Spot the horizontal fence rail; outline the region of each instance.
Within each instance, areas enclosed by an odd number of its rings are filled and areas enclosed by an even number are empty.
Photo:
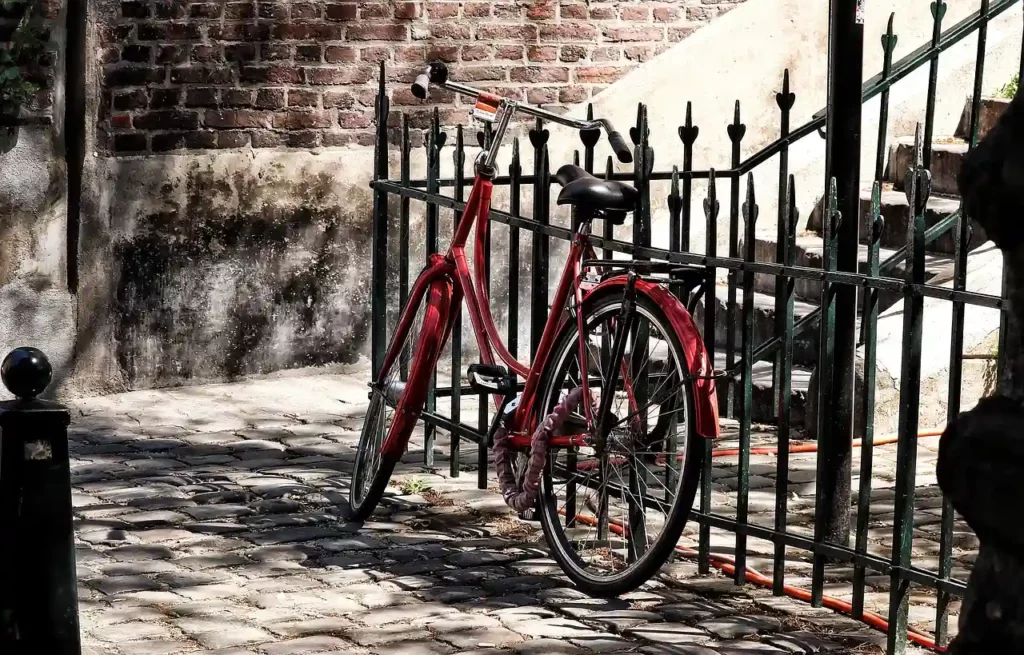
[[[971,306],[1006,311],[1005,289],[1000,295],[966,290],[971,223],[962,208],[927,227],[937,73],[943,52],[974,34],[978,42],[967,147],[978,142],[988,23],[1017,4],[1017,0],[979,0],[979,10],[944,31],[945,1],[932,3],[933,39],[895,62],[893,19],[882,37],[883,69],[862,86],[862,103],[880,96],[878,135],[874,170],[864,172],[874,183],[867,222],[867,260],[858,271],[840,270],[837,261],[840,225],[850,219],[837,209],[835,180],[822,194],[821,267],[796,265],[796,243],[800,220],[788,156],[792,144],[823,129],[828,119],[825,109],[792,130],[789,117],[796,98],[785,70],[778,95],[779,138],[743,158],[744,126],[738,101],[728,128],[731,161],[728,170],[693,169],[693,147],[699,136],[689,103],[678,132],[684,146],[682,162],[666,170],[653,171],[645,105],[639,105],[632,136],[637,164],[632,171],[615,172],[610,156],[603,167],[594,158],[600,134],[582,132],[576,162],[592,173],[634,184],[641,193],[629,241],[616,234],[608,221],[590,239],[600,254],[705,268],[702,297],[682,298],[688,306],[704,302],[702,329],[709,356],[716,364],[723,415],[736,421],[734,517],[713,510],[713,459],[723,454],[707,444],[699,499],[692,516],[699,525],[695,554],[701,573],[722,560],[711,548],[711,529],[728,531],[736,538],[732,573],[738,585],[749,579],[748,539],[771,543],[771,587],[776,595],[787,593],[795,550],[814,563],[808,601],[845,611],[876,626],[889,622],[888,654],[905,652],[908,643],[942,647],[949,642],[949,609],[966,584],[953,576],[954,513],[949,503],[942,499],[937,566],[921,566],[913,555],[925,299],[952,304],[947,399],[948,421],[958,414],[963,397],[965,315]],[[417,251],[434,252],[461,215],[472,180],[466,176],[466,131],[460,125],[450,142],[436,111],[425,138],[426,177],[414,180],[410,174],[413,149],[408,120],[401,118],[398,167],[390,166],[390,108],[382,64],[378,103],[374,195],[373,363],[377,370],[395,314],[409,296],[410,268],[420,268]],[[834,362],[836,292],[851,287],[858,289],[864,385],[855,395],[856,411],[863,423],[856,448],[860,459],[850,545],[834,543],[793,524],[789,473],[800,450],[791,402],[795,347],[802,337],[817,335],[818,425],[830,419],[827,388]],[[517,138],[503,155],[510,161],[507,173],[493,182],[507,188],[508,205],[491,209],[490,220],[502,226],[503,249],[493,249],[488,235],[488,266],[504,272],[490,283],[503,307],[508,350],[522,361],[534,352],[548,313],[549,261],[575,233],[552,214],[550,165],[546,132],[539,120],[524,141]],[[462,372],[469,363],[460,322],[452,336],[449,374],[430,391],[425,412],[424,465],[434,466],[436,430],[449,433],[449,474],[459,476],[464,466],[475,465],[480,488],[486,487],[488,464],[485,434],[491,418],[489,404],[464,384]],[[905,244],[882,258],[882,191],[891,87],[926,65],[931,73],[924,121],[915,135],[915,156],[905,184],[910,213]],[[875,435],[877,361],[881,296],[884,292],[904,302],[899,432],[894,438]],[[778,156],[778,215],[760,219],[776,221],[774,261],[757,261],[754,245],[758,206],[752,170]],[[880,552],[869,536],[879,523],[872,513],[874,450],[888,443],[897,445],[892,517],[884,519],[888,545]],[[769,360],[776,445],[766,449],[754,445],[751,412],[754,365]],[[752,456],[775,456],[771,522],[754,522],[750,516]],[[774,278],[773,335],[755,344],[755,275]],[[954,242],[950,285],[930,284],[925,274],[925,249],[946,235]],[[668,244],[652,245],[651,185],[655,181],[668,181]],[[912,585],[936,595],[935,620],[929,625],[909,625],[908,610]],[[824,594],[825,580],[838,563],[851,566],[852,601],[840,606]],[[795,287],[800,280],[820,284],[820,305],[797,318]],[[872,614],[868,611],[869,577],[888,577],[888,608]],[[718,272],[725,274],[725,336],[716,341]],[[691,233],[696,221],[704,222],[704,254],[692,253]],[[461,442],[477,444],[475,464],[462,455]],[[453,177],[441,177],[442,156],[452,156]],[[487,128],[475,136],[478,146],[487,147],[492,135]],[[668,273],[663,281],[679,295],[686,292]],[[533,149],[532,171],[522,167],[525,148]],[[412,206],[425,206],[421,227],[412,214]],[[464,416],[465,402],[476,400],[475,417]],[[730,200],[728,211],[720,211],[724,193]],[[522,327],[528,328],[529,341],[520,343]],[[719,252],[719,235],[724,236],[725,252]]]

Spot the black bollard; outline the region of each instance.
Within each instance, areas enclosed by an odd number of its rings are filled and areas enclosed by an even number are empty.
[[[69,411],[60,404],[38,399],[52,379],[52,368],[44,354],[35,348],[18,348],[10,353],[0,366],[0,378],[17,400],[0,402],[0,653],[16,655],[81,655],[77,601],[77,589],[67,429],[70,422]]]

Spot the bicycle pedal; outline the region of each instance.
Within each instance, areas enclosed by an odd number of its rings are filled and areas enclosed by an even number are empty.
[[[536,522],[540,520],[536,515],[536,510],[530,509],[516,515],[520,520],[528,522]]]
[[[473,364],[468,367],[468,382],[470,387],[474,392],[507,395],[512,394],[517,390],[518,382],[515,375],[509,375],[505,368],[497,365]]]

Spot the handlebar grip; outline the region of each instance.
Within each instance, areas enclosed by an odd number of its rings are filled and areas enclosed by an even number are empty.
[[[421,74],[418,75],[412,86],[412,92],[415,97],[422,100],[426,99],[430,85],[435,84],[443,85],[447,82],[448,74],[447,66],[441,62],[434,62],[427,65]]]
[[[427,98],[430,81],[429,73],[426,71],[417,76],[412,86],[412,93],[417,99],[424,100]]]
[[[612,130],[608,136],[610,145],[621,163],[631,163],[633,159],[631,151],[623,137],[618,131]]]

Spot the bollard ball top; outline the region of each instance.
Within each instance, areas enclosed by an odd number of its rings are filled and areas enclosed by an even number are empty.
[[[6,387],[12,394],[21,399],[32,399],[43,393],[52,380],[52,366],[44,353],[38,349],[31,347],[19,347],[10,352],[0,365],[0,377]]]

